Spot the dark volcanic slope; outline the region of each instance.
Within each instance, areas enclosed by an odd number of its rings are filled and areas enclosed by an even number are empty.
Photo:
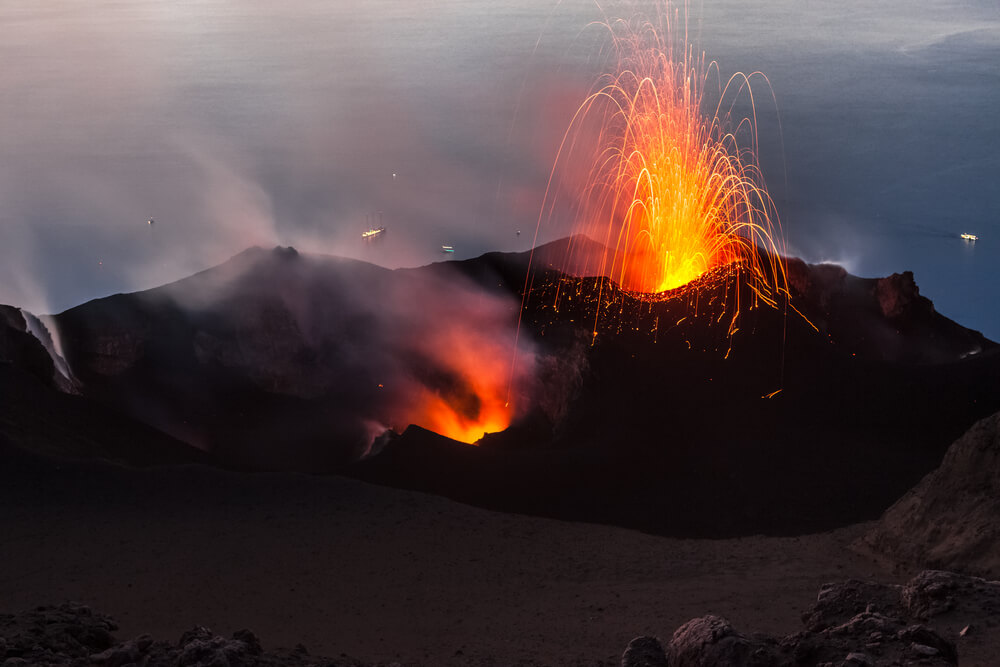
[[[359,472],[366,478],[442,493],[488,506],[693,535],[719,535],[745,532],[814,530],[875,516],[936,464],[949,441],[1000,401],[1000,358],[993,343],[937,314],[906,273],[877,281],[851,277],[838,267],[814,267],[793,260],[789,267],[794,303],[820,331],[792,310],[748,307],[734,336],[715,322],[718,303],[735,303],[737,286],[709,280],[678,298],[653,304],[638,302],[606,285],[613,315],[600,327],[594,346],[585,346],[586,371],[569,413],[552,438],[543,442],[529,428],[486,439],[464,462],[426,444],[428,436],[419,431],[405,435]],[[568,279],[540,270],[524,318],[545,343],[568,348],[583,335],[588,343],[597,281]],[[523,268],[522,257],[494,255],[463,263],[462,270],[481,276],[484,263],[510,283]],[[555,286],[562,292],[558,312],[553,309]]]
[[[874,517],[936,465],[948,444],[977,419],[1000,408],[1000,355],[993,343],[936,313],[907,273],[880,280],[856,279],[837,267],[788,264],[792,305],[761,306],[745,283],[712,274],[656,303],[626,295],[605,279],[571,278],[555,270],[568,241],[536,250],[520,340],[535,351],[542,378],[516,397],[532,409],[513,427],[471,449],[414,428],[390,442],[380,454],[354,465],[378,424],[394,424],[391,412],[409,399],[402,375],[476,410],[461,382],[439,366],[440,358],[410,345],[484,316],[477,303],[492,302],[510,330],[517,316],[528,263],[528,254],[491,254],[472,260],[394,272],[351,260],[301,256],[290,249],[250,250],[217,268],[157,290],[96,300],[56,317],[67,359],[88,395],[213,452],[231,465],[347,471],[366,479],[434,492],[496,508],[626,525],[653,531],[704,535],[812,530]],[[725,315],[738,302],[743,313],[732,335]],[[593,335],[598,293],[602,316]]]
[[[325,468],[357,458],[367,435],[355,416],[377,385],[364,350],[373,323],[357,302],[376,299],[387,292],[391,272],[366,263],[334,258],[320,260],[300,257],[293,249],[249,250],[218,267],[158,289],[95,300],[56,316],[68,362],[89,394],[187,442],[212,451],[231,465],[261,468]]]
[[[70,381],[56,373],[52,359],[41,342],[28,332],[24,315],[17,309],[0,305],[0,460],[5,468],[24,465],[33,468],[39,454],[47,457],[95,458],[141,466],[197,462],[208,463],[213,461],[211,456],[126,415],[115,409],[85,397],[63,392],[71,385]]]
[[[949,448],[941,465],[895,503],[870,530],[864,540],[869,546],[893,559],[907,564],[965,571],[995,578],[1000,577],[1000,412],[978,422]]]

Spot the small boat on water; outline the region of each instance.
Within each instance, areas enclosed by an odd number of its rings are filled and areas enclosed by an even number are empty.
[[[447,245],[442,245],[441,248],[441,252],[446,254],[450,254],[455,252],[453,246]]]
[[[967,233],[963,233],[959,235],[963,239],[969,241],[973,241],[973,242],[978,240],[978,236],[973,234]]]
[[[370,240],[375,238],[383,234],[386,230],[385,226],[381,226],[376,228],[372,228],[362,233],[361,236],[363,240]]]

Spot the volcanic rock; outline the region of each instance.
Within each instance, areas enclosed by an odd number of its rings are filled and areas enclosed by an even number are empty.
[[[953,641],[967,641],[971,619],[989,628],[996,627],[1000,618],[1000,583],[950,572],[923,571],[902,586],[854,580],[827,584],[822,587],[812,608],[802,615],[805,630],[782,638],[739,632],[724,618],[712,614],[693,619],[676,630],[666,650],[666,663],[673,667],[705,667],[719,665],[734,667],[790,667],[794,665],[865,665],[871,667],[914,664],[943,666],[958,664],[959,653]],[[641,637],[631,642],[622,659],[622,665],[656,665],[658,642],[651,637]]]
[[[968,642],[970,622],[993,629],[1000,620],[1000,584],[951,572],[923,571],[902,586],[855,580],[825,584],[820,590],[812,609],[802,615],[805,630],[783,638],[740,633],[724,618],[713,614],[693,619],[676,630],[666,650],[666,663],[673,667],[703,667],[726,664],[731,667],[813,665],[865,665],[872,667],[913,664],[942,666],[958,664],[959,651],[953,641]],[[631,643],[622,658],[622,665],[665,664],[640,660],[656,660],[659,643],[651,637],[640,637]]]
[[[920,294],[912,272],[908,271],[877,279],[865,279],[850,275],[842,267],[827,264],[809,265],[796,258],[787,262],[788,282],[797,308],[807,314],[811,322],[835,344],[859,356],[893,362],[920,363],[942,363],[982,353],[995,348],[996,344],[975,331],[969,330],[936,312],[932,302]]]
[[[330,667],[362,667],[362,663],[348,657],[332,659],[309,655],[302,649],[264,651],[257,636],[249,630],[238,631],[230,638],[222,637],[203,627],[197,627],[184,633],[178,642],[157,641],[145,634],[118,644],[109,633],[118,628],[111,618],[78,604],[68,603],[55,607],[41,607],[25,613],[0,615],[0,666],[24,665],[124,667],[128,665],[142,665],[146,667],[292,667],[321,664]]]
[[[152,637],[148,635],[143,635],[112,647],[102,652],[89,656],[91,662],[108,667],[121,667],[132,664],[139,664],[150,651],[153,641]]]
[[[920,645],[934,647],[942,656],[950,655],[950,643],[941,644],[939,639],[946,637],[956,641],[967,636],[970,624],[985,624],[992,629],[1000,620],[1000,582],[992,582],[976,577],[945,571],[927,570],[920,572],[903,585],[896,585],[854,580],[827,584],[822,587],[812,609],[803,614],[803,622],[809,633],[840,632],[861,628],[877,632],[883,639],[893,632]],[[926,635],[924,623],[934,627],[933,635]]]
[[[908,271],[901,273],[895,273],[888,277],[877,279],[875,291],[883,316],[887,318],[898,318],[914,308],[921,308],[925,313],[933,312],[933,306],[929,300],[921,297],[912,272]]]
[[[70,664],[75,660],[109,649],[115,643],[111,633],[118,628],[114,620],[85,606],[74,603],[65,603],[58,606],[44,606],[19,614],[0,614],[0,650],[0,664],[5,664],[3,660],[20,659],[26,664]]]
[[[901,600],[908,615],[914,619],[929,620],[943,615],[955,617],[960,620],[966,618],[991,618],[1000,616],[1000,581],[990,581],[977,577],[966,576],[952,572],[929,570],[920,573],[903,587]]]
[[[940,466],[889,508],[863,539],[866,546],[899,562],[915,566],[948,569],[1000,578],[1000,412],[978,422],[948,449]]]
[[[772,664],[777,654],[776,642],[768,638],[749,638],[735,631],[727,620],[719,616],[707,615],[700,618],[693,619],[676,630],[667,648],[667,663],[672,667],[702,667],[708,665],[748,666]]]
[[[634,639],[630,642],[622,656],[621,667],[667,667],[668,663],[666,654],[660,641],[654,637],[642,636]]]
[[[816,602],[811,610],[803,614],[802,619],[807,631],[816,633],[845,623],[862,613],[879,613],[892,616],[899,615],[901,610],[901,586],[853,580],[842,582],[828,583],[821,587]]]

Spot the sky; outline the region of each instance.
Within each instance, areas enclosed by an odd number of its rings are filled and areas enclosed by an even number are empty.
[[[150,288],[216,264],[252,245],[295,245],[299,250],[352,256],[390,267],[420,265],[442,259],[441,245],[454,245],[457,259],[492,250],[527,250],[535,229],[555,152],[573,112],[606,62],[604,34],[590,23],[605,18],[593,0],[357,0],[227,1],[17,0],[0,4],[0,272],[0,301],[52,313],[107,294]],[[945,315],[1000,340],[1000,183],[1000,9],[993,0],[926,1],[704,0],[687,4],[689,33],[722,73],[762,71],[771,85],[756,89],[761,165],[778,207],[788,251],[811,261],[834,261],[865,277],[913,269],[921,289]],[[607,14],[629,15],[649,2],[605,3]],[[388,227],[380,243],[363,244],[359,234],[375,223]],[[551,224],[539,231],[543,242],[567,231]],[[980,235],[975,245],[959,239],[961,231]]]

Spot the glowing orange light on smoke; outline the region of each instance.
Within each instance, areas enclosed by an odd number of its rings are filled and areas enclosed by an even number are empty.
[[[506,350],[498,342],[472,331],[457,328],[439,335],[439,339],[434,341],[435,346],[443,352],[437,361],[444,370],[443,375],[448,379],[422,389],[424,395],[411,402],[419,412],[411,416],[411,422],[452,439],[471,444],[482,438],[484,434],[503,431],[509,426],[513,416],[513,409],[506,400],[509,368],[506,363]]]
[[[735,123],[731,117],[734,93],[744,93],[754,109],[748,75],[737,74],[722,87],[717,65],[695,55],[685,33],[679,40],[672,29],[681,19],[667,7],[658,22],[614,20],[603,25],[611,35],[615,58],[613,72],[603,75],[576,113],[561,146],[547,196],[546,210],[553,212],[556,193],[566,188],[555,182],[561,171],[582,163],[590,166],[576,205],[574,231],[603,244],[605,250],[596,256],[566,258],[574,273],[608,276],[626,290],[648,295],[678,288],[719,267],[732,267],[734,272],[747,271],[758,292],[767,294],[780,288],[784,273],[774,239],[777,218],[756,160],[756,111]],[[713,74],[719,83],[719,99],[713,113],[706,113],[705,89]],[[723,100],[729,100],[729,112],[723,111]]]
[[[424,405],[425,415],[416,422],[434,432],[452,439],[469,444],[474,444],[487,433],[495,433],[505,430],[510,424],[510,413],[501,402],[492,402],[487,395],[488,404],[482,406],[478,412],[472,415],[456,410],[454,406],[441,397],[433,397]]]

